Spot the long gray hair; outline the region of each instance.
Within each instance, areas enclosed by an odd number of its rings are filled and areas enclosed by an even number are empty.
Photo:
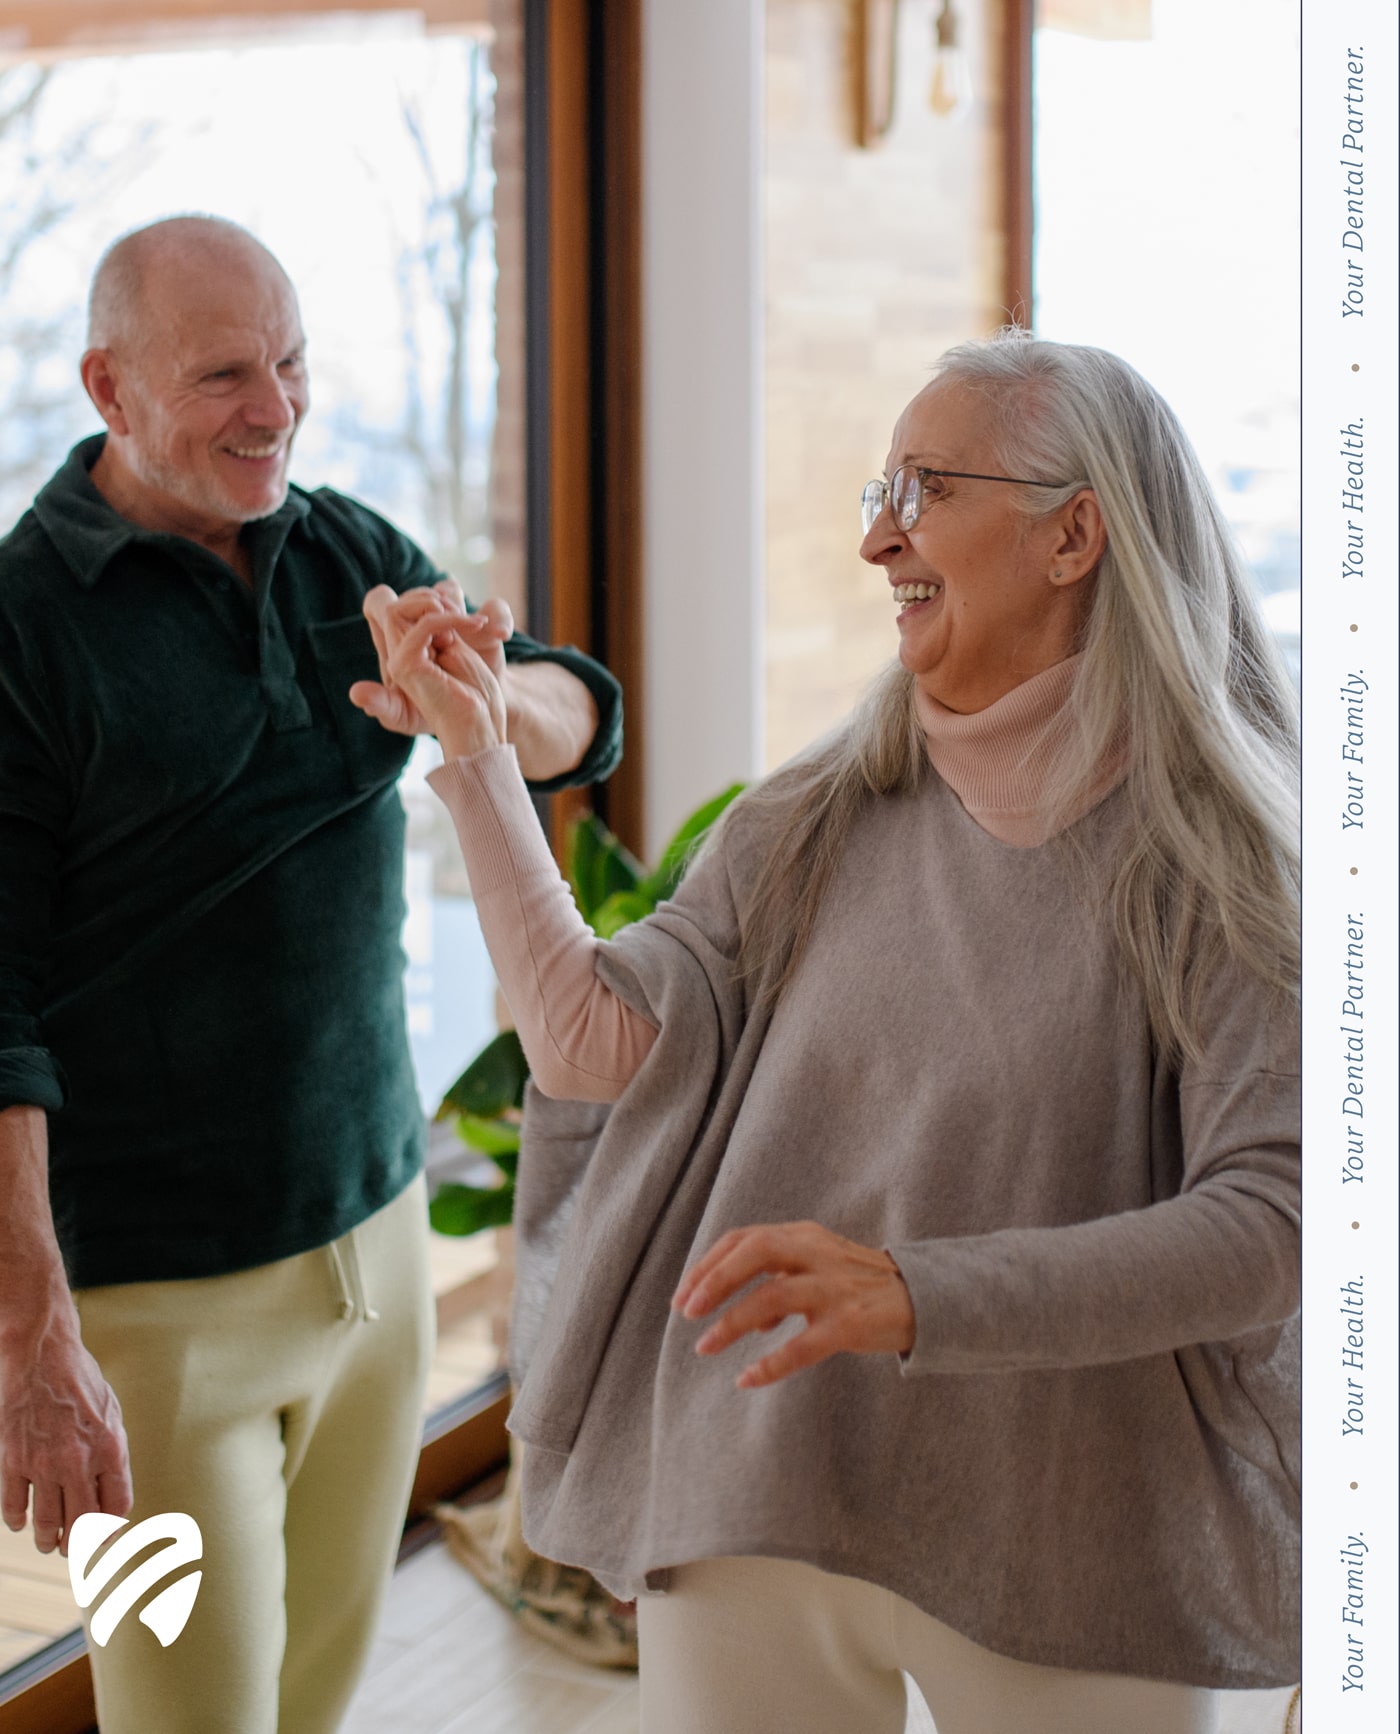
[[[1133,821],[1102,885],[1125,963],[1141,989],[1157,1043],[1169,1055],[1199,1052],[1199,995],[1214,966],[1229,957],[1284,997],[1297,994],[1300,963],[1297,729],[1293,692],[1200,465],[1171,409],[1129,365],[1105,351],[1038,340],[1014,330],[946,352],[934,377],[975,391],[988,405],[997,459],[1007,475],[1066,479],[1063,489],[1008,489],[1013,509],[1030,521],[1053,513],[1085,486],[1096,494],[1108,536],[1083,627],[1081,663],[1070,699],[1072,743],[1044,800],[1047,819],[1074,812],[1111,751],[1126,738],[1126,793]],[[802,955],[849,830],[871,797],[912,790],[930,772],[913,705],[913,678],[897,663],[881,677],[851,721],[745,799],[783,811],[782,840],[765,865],[741,921],[741,967],[762,997],[777,997]]]

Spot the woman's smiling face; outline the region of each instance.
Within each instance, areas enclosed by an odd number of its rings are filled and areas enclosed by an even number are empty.
[[[958,713],[982,710],[1018,685],[1074,653],[1091,588],[1077,580],[1089,574],[1103,550],[1096,499],[1086,490],[1048,518],[1031,521],[1013,509],[1014,493],[1003,480],[931,479],[921,515],[911,531],[902,531],[887,505],[861,542],[861,557],[882,568],[895,595],[901,660],[927,694]],[[935,381],[910,403],[895,426],[886,477],[903,465],[1001,476],[1005,473],[991,446],[985,405],[978,395],[954,381]],[[904,586],[926,586],[926,598],[907,601],[899,594]]]

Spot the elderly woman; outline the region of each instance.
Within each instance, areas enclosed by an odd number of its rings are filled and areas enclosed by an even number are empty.
[[[1220,1689],[1275,1686],[1297,1679],[1297,869],[1292,698],[1201,470],[1170,410],[1115,356],[1017,337],[954,348],[896,424],[886,477],[864,489],[862,557],[883,572],[894,601],[899,661],[850,723],[741,799],[670,905],[604,944],[574,914],[516,772],[491,666],[458,643],[440,595],[371,599],[391,677],[440,737],[448,762],[433,778],[458,823],[489,944],[542,1092],[615,1105],[584,1175],[541,1337],[512,1420],[526,1444],[525,1531],[545,1555],[587,1566],[620,1597],[638,1594],[646,1734],[897,1734],[911,1673],[943,1734],[1192,1734],[1214,1727]],[[526,1216],[569,1167],[565,1109],[537,1099],[521,1187]]]

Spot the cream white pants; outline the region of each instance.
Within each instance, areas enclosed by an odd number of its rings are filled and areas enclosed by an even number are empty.
[[[194,1516],[203,1536],[202,1582],[187,1626],[167,1649],[132,1613],[102,1648],[89,1641],[101,1734],[330,1734],[338,1728],[370,1644],[395,1557],[418,1453],[422,1397],[434,1339],[424,1183],[420,1175],[401,1195],[335,1243],[266,1266],[212,1278],[104,1286],[77,1294],[83,1338],[120,1400],[129,1441],[135,1500],[131,1521],[173,1510]]]
[[[1187,1686],[1037,1666],[1005,1658],[971,1642],[891,1592],[799,1562],[746,1556],[696,1562],[673,1571],[669,1592],[638,1599],[642,1734],[904,1734],[907,1712],[903,1669],[913,1677],[927,1701],[939,1734],[1213,1734],[1217,1724],[1217,1693]]]

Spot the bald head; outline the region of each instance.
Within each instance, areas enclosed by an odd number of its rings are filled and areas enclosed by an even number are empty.
[[[90,305],[89,345],[80,363],[84,386],[107,426],[107,439],[90,472],[94,484],[118,513],[137,524],[195,539],[238,565],[241,526],[278,510],[286,497],[292,440],[310,402],[303,334],[293,286],[272,254],[242,228],[220,219],[188,216],[165,220],[122,238],[108,251],[95,274]]]
[[[232,279],[261,281],[273,290],[294,297],[289,279],[273,254],[241,226],[218,217],[187,215],[165,219],[122,236],[106,250],[95,271],[89,296],[87,347],[139,354],[165,326],[165,314],[172,298],[184,308],[197,307],[207,283]]]

